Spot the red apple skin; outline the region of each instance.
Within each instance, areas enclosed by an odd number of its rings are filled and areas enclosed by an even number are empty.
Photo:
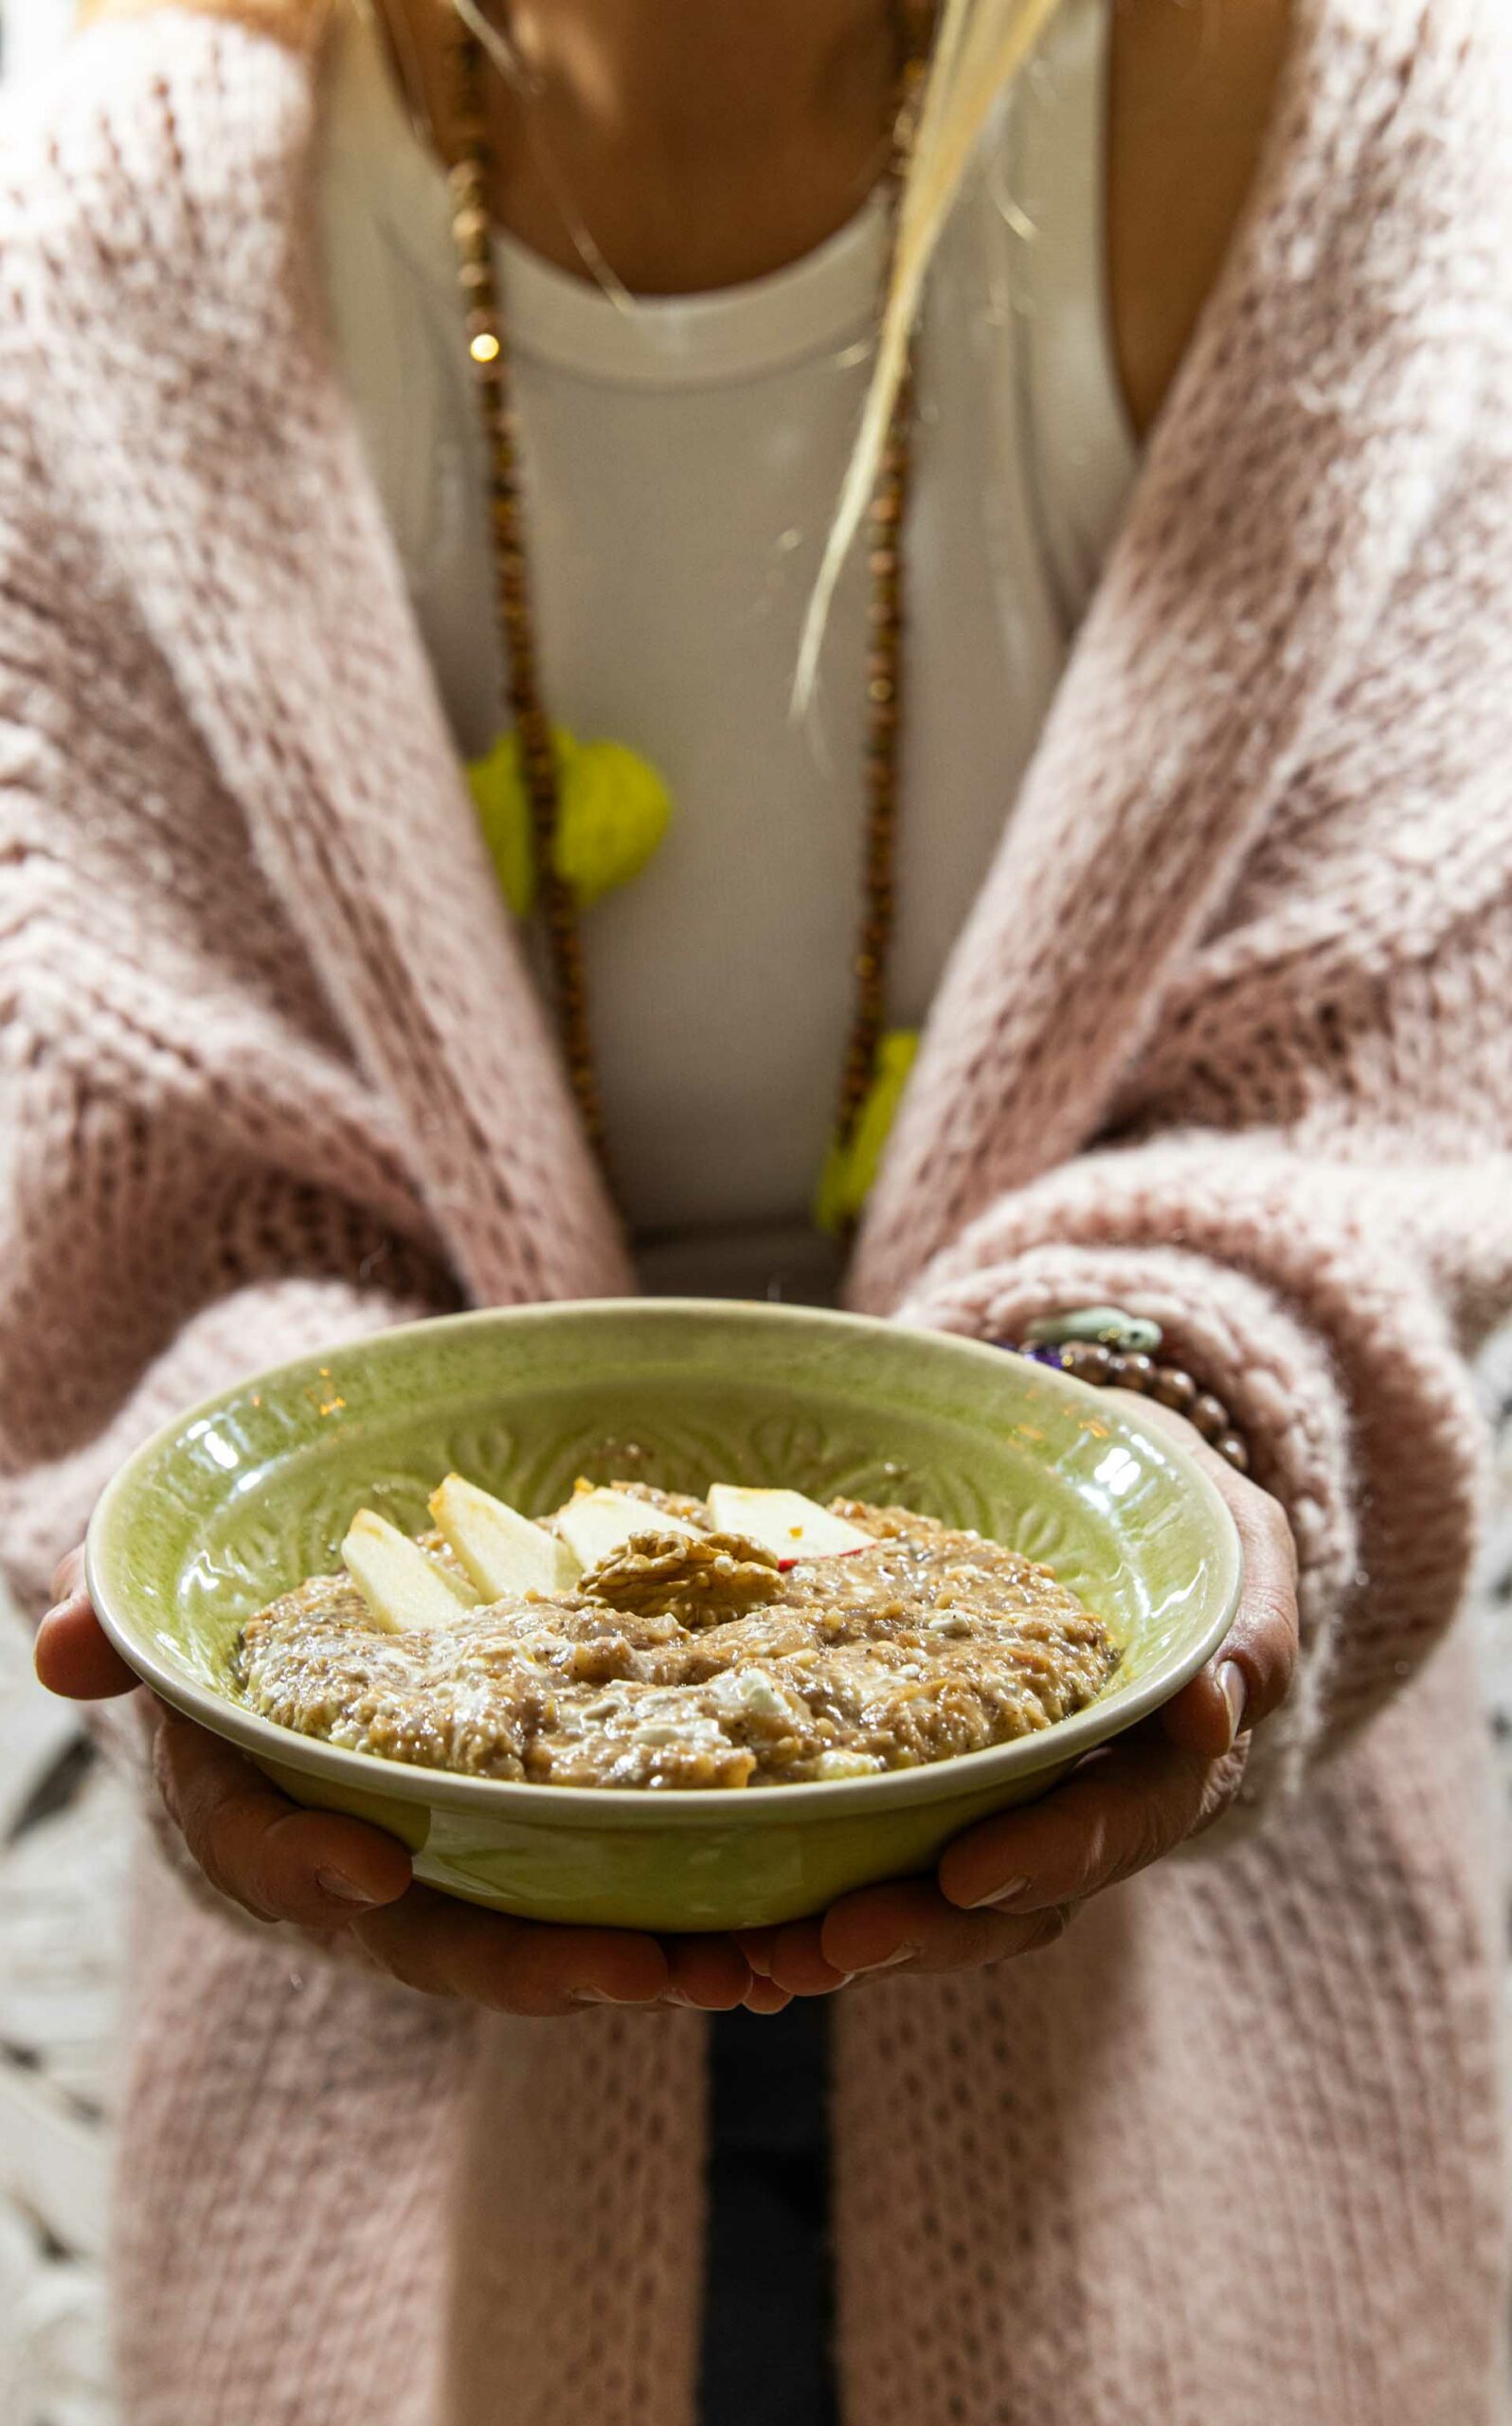
[[[855,1544],[845,1550],[818,1554],[823,1558],[843,1559],[857,1555],[872,1544]],[[811,1559],[795,1556],[780,1559],[778,1563],[779,1572],[785,1573],[801,1564],[815,1562]]]

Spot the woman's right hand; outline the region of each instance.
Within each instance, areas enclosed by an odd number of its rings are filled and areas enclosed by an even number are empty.
[[[719,1936],[667,1939],[610,1928],[543,1926],[484,1911],[413,1883],[409,1855],[397,1838],[350,1817],[303,1809],[279,1792],[238,1748],[149,1696],[156,1777],[169,1812],[209,1884],[260,1922],[285,1922],[324,1934],[347,1931],[376,1966],[410,1987],[519,2015],[561,2017],[595,2004],[647,2008],[675,2003],[717,2011],[742,2003],[771,2012],[789,2001],[785,1992],[754,1976],[735,1942]],[[136,1692],[141,1682],[105,1636],[85,1590],[81,1550],[65,1558],[53,1580],[55,1599],[38,1632],[34,1661],[43,1685],[67,1698],[91,1702]]]

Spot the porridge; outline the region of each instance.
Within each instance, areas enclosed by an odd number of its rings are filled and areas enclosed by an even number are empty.
[[[346,1572],[307,1581],[247,1622],[235,1649],[234,1682],[246,1705],[279,1725],[387,1759],[493,1778],[560,1785],[662,1789],[760,1787],[879,1773],[948,1759],[1044,1729],[1093,1701],[1119,1664],[1113,1636],[1049,1570],[999,1544],[903,1509],[714,1485],[705,1501],[624,1483],[580,1487],[565,1508],[534,1524],[453,1476],[431,1501],[438,1530],[413,1542],[372,1514],[357,1518],[345,1545]]]

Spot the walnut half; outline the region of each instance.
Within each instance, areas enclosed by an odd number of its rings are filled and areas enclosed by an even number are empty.
[[[781,1598],[784,1585],[776,1556],[743,1536],[714,1532],[690,1538],[649,1530],[630,1540],[581,1579],[580,1591],[622,1612],[649,1617],[671,1614],[688,1630],[697,1631],[737,1619],[755,1607]]]

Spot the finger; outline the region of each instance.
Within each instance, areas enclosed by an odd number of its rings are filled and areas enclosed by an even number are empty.
[[[85,1554],[83,1545],[80,1544],[69,1549],[60,1561],[51,1578],[50,1590],[52,1602],[59,1602],[85,1590]]]
[[[738,1944],[732,1938],[714,1935],[675,1938],[663,1941],[670,1973],[663,2001],[694,2006],[706,2010],[730,2010],[742,2003],[753,1979],[750,1967]]]
[[[780,1987],[768,1978],[754,1977],[742,2001],[747,2010],[760,2015],[770,2015],[783,2010],[793,2001],[790,1993]]]
[[[1241,1602],[1229,1637],[1212,1661],[1163,1707],[1160,1723],[1173,1744],[1218,1760],[1241,1733],[1273,1712],[1289,1690],[1298,1657],[1297,1564],[1291,1529],[1278,1502],[1227,1464],[1179,1414],[1141,1394],[1125,1392],[1125,1398],[1137,1397],[1140,1420],[1155,1430],[1167,1432],[1211,1478],[1233,1515],[1243,1553],[1244,1576]]]
[[[89,1701],[115,1697],[135,1691],[141,1681],[107,1638],[85,1594],[80,1589],[70,1593],[46,1612],[40,1623],[34,1644],[34,1665],[39,1679],[49,1692],[65,1698]]]
[[[303,1810],[274,1788],[244,1754],[171,1711],[163,1711],[155,1741],[155,1766],[165,1801],[197,1863],[216,1888],[256,1917],[329,1929],[351,1921],[355,1913],[401,1897],[410,1883],[410,1856],[396,1839],[358,1820],[337,1814]]]
[[[1290,1689],[1299,1655],[1299,1615],[1296,1611],[1296,1542],[1278,1504],[1231,1474],[1232,1490],[1226,1494],[1245,1554],[1245,1584],[1238,1612],[1215,1658],[1191,1684],[1206,1687],[1210,1708],[1221,1697],[1224,1718],[1233,1717],[1232,1741],[1281,1708]],[[1192,1685],[1166,1705],[1161,1718],[1172,1742],[1203,1751],[1226,1751],[1228,1745],[1215,1745],[1211,1729],[1200,1742],[1194,1741]]]
[[[790,1994],[813,1997],[829,1995],[846,1984],[850,1974],[827,1959],[822,1941],[822,1915],[786,1925],[772,1931],[766,1953],[771,1982]]]
[[[1208,1760],[1172,1746],[1154,1726],[1134,1730],[1092,1757],[1041,1801],[1001,1815],[967,1832],[945,1849],[937,1876],[947,1902],[967,1910],[990,1904],[997,1909],[1026,1912],[1079,1900],[1152,1864],[1191,1834],[1210,1816],[1212,1794],[1221,1790],[1221,1772]]]
[[[947,1901],[932,1882],[919,1879],[860,1890],[837,1902],[822,1919],[821,1933],[824,1956],[837,1969],[871,1980],[891,1971],[931,1974],[964,1968],[981,1968],[1039,1948],[1063,1933],[1069,1914],[1056,1907],[1020,1914],[993,1910],[963,1911]]]
[[[531,1924],[478,1910],[416,1886],[399,1903],[361,1915],[352,1925],[353,1934],[391,1976],[428,1994],[465,1999],[497,2011],[537,2018],[563,2017],[590,2005],[651,2006],[665,1993],[669,1975],[666,1958],[654,1937],[634,1932]]]
[[[1285,1700],[1295,1674],[1299,1646],[1295,1550],[1289,1526],[1278,1504],[1215,1460],[1220,1469],[1220,1484],[1238,1530],[1244,1561],[1243,1590],[1233,1624],[1216,1655],[1160,1712],[1161,1729],[1173,1744],[1215,1759],[1226,1753],[1240,1734],[1270,1715]]]
[[[775,1927],[768,1927],[734,1932],[734,1939],[744,1955],[751,1971],[759,1977],[770,1977],[771,1955],[778,1932]]]

